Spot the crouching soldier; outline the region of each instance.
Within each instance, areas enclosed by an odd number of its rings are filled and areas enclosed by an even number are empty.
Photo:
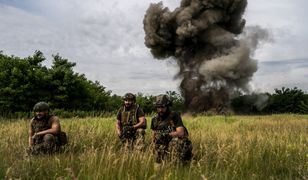
[[[45,102],[38,102],[33,109],[35,116],[31,119],[30,123],[29,132],[29,147],[27,151],[28,155],[45,154],[50,154],[56,152],[60,146],[67,144],[67,138],[65,133],[61,131],[60,121],[58,117],[49,113],[49,105]]]
[[[159,166],[159,162],[160,163],[164,161],[180,162],[185,163],[191,160],[192,156],[192,146],[191,142],[188,138],[188,132],[186,128],[183,124],[182,120],[179,114],[171,111],[170,107],[172,103],[167,95],[158,95],[154,104],[158,113],[152,119],[151,124],[151,128],[153,132],[154,154],[156,164],[154,165]]]
[[[134,94],[130,93],[126,93],[123,98],[124,104],[124,106],[119,109],[117,114],[116,131],[121,141],[125,146],[126,148],[131,149],[143,150],[144,146],[145,136],[146,122],[145,115],[141,107],[137,104],[136,103],[136,98]]]

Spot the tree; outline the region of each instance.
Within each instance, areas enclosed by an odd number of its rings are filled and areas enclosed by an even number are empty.
[[[267,109],[268,112],[277,113],[300,113],[307,112],[308,110],[306,107],[307,103],[307,96],[305,96],[304,92],[296,87],[292,89],[288,88],[282,87],[282,89],[275,89],[275,93],[271,95]]]
[[[43,76],[47,71],[47,69],[41,66],[41,62],[45,60],[44,56],[40,51],[36,51],[34,55],[30,57],[23,59],[17,57],[11,56],[7,56],[0,53],[0,106],[2,111],[29,111],[40,94],[42,93],[38,87],[38,86],[43,84]],[[32,91],[35,90],[35,93]]]
[[[73,67],[77,64],[71,62],[67,59],[63,58],[57,54],[53,56],[53,63],[50,69],[41,65],[45,58],[42,52],[36,51],[34,55],[23,59],[17,57],[4,55],[0,51],[0,106],[1,112],[30,111],[35,103],[39,101],[48,101],[52,108],[71,110],[103,110],[110,109],[111,91],[106,91],[104,86],[100,85],[98,81],[94,82],[87,79],[84,74],[79,74],[74,72]]]
[[[151,96],[146,96],[141,93],[137,93],[136,100],[137,104],[139,104],[142,108],[145,113],[152,113],[155,109],[153,102],[154,102],[155,97],[150,95]]]
[[[172,106],[173,110],[180,111],[182,111],[184,108],[184,98],[179,94],[174,91],[167,91],[166,93],[169,97],[172,102]]]
[[[242,95],[238,96],[231,99],[231,107],[234,112],[242,114],[248,114],[263,113],[268,103],[268,100],[270,96],[270,94],[266,93],[252,93],[254,94]]]

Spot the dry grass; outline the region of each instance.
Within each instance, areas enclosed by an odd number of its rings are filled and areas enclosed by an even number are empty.
[[[152,152],[150,146],[150,132],[148,128],[146,138],[148,143],[145,152],[123,152],[120,148],[114,129],[114,118],[63,119],[61,123],[64,131],[68,133],[70,143],[62,153],[51,156],[41,156],[28,158],[24,158],[24,150],[27,146],[27,130],[28,120],[6,121],[0,122],[0,179],[7,178],[38,179],[157,179],[308,179],[308,116],[292,115],[274,115],[272,116],[209,116],[185,117],[184,122],[188,128],[193,145],[194,160],[189,164],[185,166],[166,164],[160,172],[154,171]]]

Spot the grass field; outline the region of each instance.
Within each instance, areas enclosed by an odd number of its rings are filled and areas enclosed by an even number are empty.
[[[308,115],[274,115],[272,116],[210,116],[184,117],[184,123],[188,128],[193,145],[194,160],[186,166],[166,164],[161,171],[155,171],[153,165],[153,158],[150,146],[150,132],[149,128],[146,135],[147,145],[145,152],[123,152],[119,147],[119,141],[114,132],[115,122],[114,118],[61,119],[62,128],[69,136],[69,143],[63,153],[48,156],[24,157],[24,150],[27,146],[27,134],[28,120],[0,121],[0,179],[20,178],[25,179],[131,179],[259,179],[308,179]],[[148,127],[151,119],[148,117]]]

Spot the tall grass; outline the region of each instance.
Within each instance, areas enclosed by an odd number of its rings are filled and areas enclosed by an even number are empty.
[[[0,126],[0,179],[7,178],[38,179],[157,179],[308,179],[308,116],[292,115],[275,115],[271,116],[208,116],[184,117],[184,122],[189,131],[193,146],[194,159],[186,166],[170,164],[166,163],[160,171],[154,170],[152,151],[150,144],[150,130],[147,128],[146,140],[147,144],[145,152],[122,151],[114,130],[115,122],[114,118],[103,118],[65,119],[61,120],[62,129],[69,135],[69,143],[62,153],[50,156],[24,157],[24,150],[27,146],[27,134],[28,120],[8,121],[1,121]]]

